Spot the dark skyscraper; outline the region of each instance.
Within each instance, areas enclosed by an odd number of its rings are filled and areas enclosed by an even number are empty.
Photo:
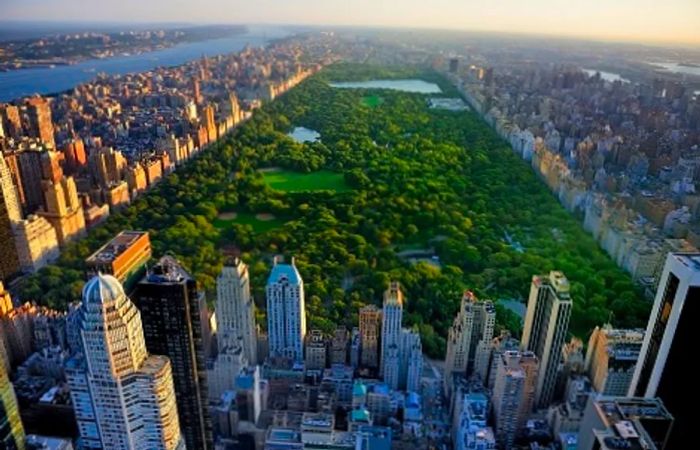
[[[688,438],[693,432],[692,428],[694,414],[690,408],[689,390],[693,390],[696,380],[691,359],[697,334],[695,328],[700,317],[700,254],[672,253],[667,256],[666,262],[650,317],[637,367],[629,391],[630,396],[647,397],[659,397],[675,420],[666,449],[684,448]]]
[[[188,449],[213,449],[212,427],[208,409],[208,399],[204,347],[201,318],[202,304],[205,300],[198,291],[196,282],[181,266],[174,258],[168,256],[161,258],[158,262],[137,285],[132,298],[141,312],[146,344],[149,353],[168,356],[171,361],[181,429]]]

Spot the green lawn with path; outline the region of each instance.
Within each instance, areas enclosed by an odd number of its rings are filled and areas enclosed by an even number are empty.
[[[376,95],[370,95],[362,97],[362,103],[366,106],[367,106],[371,108],[375,108],[382,104],[384,102],[383,98],[380,97]]]
[[[257,214],[245,212],[235,212],[235,218],[231,219],[217,218],[212,223],[217,229],[224,229],[228,228],[233,224],[250,225],[256,233],[263,233],[282,226],[287,222],[284,220],[270,215],[266,218],[264,214]]]
[[[344,174],[327,170],[322,170],[309,173],[305,173],[283,170],[271,170],[263,172],[265,182],[273,189],[285,192],[304,192],[325,190],[337,192],[345,192],[352,189],[345,183]]]

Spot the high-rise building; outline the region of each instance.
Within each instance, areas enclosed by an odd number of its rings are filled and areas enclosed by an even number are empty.
[[[4,280],[17,273],[20,269],[20,265],[15,244],[15,239],[13,233],[13,227],[22,217],[16,189],[12,181],[11,174],[3,156],[0,153],[0,256],[0,280]]]
[[[56,229],[44,218],[33,214],[17,223],[14,230],[17,253],[22,271],[27,272],[34,272],[45,266],[58,258],[60,253]]]
[[[217,278],[217,292],[216,315],[218,348],[220,353],[227,348],[231,348],[242,344],[242,349],[246,359],[252,365],[257,364],[257,340],[255,324],[255,305],[250,292],[250,284],[248,266],[236,257],[232,263],[225,265]]]
[[[361,366],[370,369],[378,369],[379,365],[379,344],[381,320],[381,310],[373,305],[368,305],[360,309],[359,316],[359,326],[361,350],[360,351],[361,356],[360,361]]]
[[[64,245],[74,239],[82,236],[86,233],[85,222],[82,205],[78,197],[75,182],[72,177],[64,177],[59,182],[55,183],[48,181],[43,182],[44,194],[46,202],[46,206],[44,210],[38,212],[38,214],[48,220],[56,231],[59,245]]]
[[[392,281],[388,289],[384,292],[384,296],[382,314],[382,330],[381,341],[382,351],[380,357],[380,375],[385,377],[386,363],[387,357],[390,348],[395,347],[396,351],[400,353],[402,327],[403,305],[403,293],[398,282]]]
[[[502,448],[511,448],[517,432],[524,424],[531,411],[534,402],[539,363],[537,357],[531,352],[506,351],[501,355],[497,363],[492,399],[497,441]]]
[[[20,112],[18,107],[14,105],[7,104],[3,105],[0,105],[0,119],[3,123],[4,129],[6,136],[16,139],[20,139],[23,136]]]
[[[20,174],[19,178],[21,182],[25,200],[24,209],[25,213],[34,213],[40,208],[44,206],[44,201],[42,183],[42,164],[41,159],[42,151],[39,149],[27,149],[18,153],[19,170]]]
[[[490,361],[488,379],[487,383],[484,383],[485,386],[492,390],[494,385],[497,369],[497,365],[501,358],[501,355],[507,351],[518,351],[520,347],[520,343],[518,340],[511,337],[510,332],[506,331],[502,331],[500,335],[492,340],[490,354]]]
[[[85,260],[86,272],[89,278],[99,273],[112,275],[122,283],[128,291],[144,274],[145,268],[152,255],[152,250],[148,232],[126,230],[121,232]]]
[[[348,349],[350,337],[348,331],[345,327],[337,327],[331,340],[330,357],[330,364],[347,364]]]
[[[79,138],[75,138],[65,144],[63,151],[66,160],[65,163],[65,168],[68,175],[74,175],[87,165],[88,161],[83,140]]]
[[[684,436],[685,442],[679,447],[674,447],[667,443],[674,426],[674,419],[664,406],[663,402],[656,398],[613,397],[603,396],[598,397],[590,396],[583,416],[578,435],[578,450],[611,450],[628,449],[671,450],[694,447],[691,443],[688,447],[688,435]]]
[[[630,396],[659,397],[675,420],[668,448],[682,448],[693,431],[694,416],[687,404],[688,400],[687,387],[693,385],[695,378],[688,364],[688,355],[692,354],[693,343],[696,336],[694,327],[700,317],[700,253],[671,253],[667,257],[645,335],[639,359],[629,391]]]
[[[132,296],[143,317],[145,342],[149,352],[169,357],[172,364],[173,378],[181,429],[188,448],[208,449],[213,447],[212,426],[209,414],[205,352],[203,338],[202,310],[206,305],[206,301],[197,289],[197,283],[173,257],[165,256],[160,259],[157,264],[148,270],[145,277],[137,284]]]
[[[488,301],[479,302],[472,292],[467,291],[463,295],[459,312],[455,319],[448,333],[446,360],[446,374],[458,373],[464,375],[478,374],[485,381],[488,373],[491,343],[495,322],[495,308],[492,302]],[[453,376],[446,376],[446,386],[448,395],[451,391],[450,384],[453,380]]]
[[[42,179],[55,183],[59,182],[62,179],[64,175],[61,163],[64,157],[63,153],[58,152],[54,150],[48,150],[41,153],[41,161]]]
[[[28,131],[31,136],[37,138],[49,148],[55,148],[54,134],[54,130],[49,102],[45,99],[41,97],[34,97],[26,101],[29,121]]]
[[[549,406],[553,399],[557,383],[557,375],[562,356],[562,349],[567,335],[572,303],[569,292],[569,282],[562,272],[552,271],[548,275],[534,276],[532,282],[521,344],[521,349],[532,351],[538,357],[540,365],[535,398],[536,407],[543,408]]]
[[[410,331],[404,329],[402,333],[401,364],[402,379],[400,381],[401,387],[410,392],[419,393],[421,386],[421,380],[423,368],[423,361],[422,346],[420,336],[417,331]]]
[[[452,437],[455,450],[493,450],[497,447],[493,430],[487,424],[489,410],[488,397],[482,392],[461,394],[461,398],[455,400],[456,406],[453,414],[452,433]]]
[[[25,446],[25,438],[24,429],[21,421],[15,393],[13,386],[9,379],[6,367],[0,363],[0,448],[10,450],[24,450]]]
[[[119,282],[113,276],[100,274],[87,282],[83,290],[83,300],[79,315],[79,328],[84,352],[79,353],[67,363],[66,374],[80,434],[82,448],[89,449],[149,450],[154,449],[184,449],[177,412],[170,362],[167,357],[148,354],[144,340],[141,317],[138,310],[125,294]]]
[[[293,257],[291,264],[283,264],[276,256],[273,268],[268,278],[266,287],[269,352],[271,356],[284,356],[299,362],[303,361],[303,341],[306,334],[306,319],[303,281],[297,269]]]
[[[306,335],[305,356],[305,369],[310,370],[321,370],[326,367],[327,357],[327,347],[325,338],[320,330],[312,330]]]
[[[589,340],[585,363],[585,368],[595,390],[603,395],[618,396],[627,395],[639,356],[644,338],[644,330],[638,329],[633,330],[613,329],[609,323],[600,328],[596,326]]]
[[[90,152],[88,160],[90,168],[90,172],[93,176],[93,180],[99,187],[106,187],[118,182],[122,181],[127,165],[127,161],[121,152],[110,147],[95,148]]]

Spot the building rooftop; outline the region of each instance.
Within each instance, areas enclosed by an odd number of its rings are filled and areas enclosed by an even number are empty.
[[[163,256],[156,265],[148,270],[145,281],[149,283],[158,284],[180,284],[191,279],[190,275],[174,257],[170,256]]]
[[[148,234],[147,232],[137,231],[122,231],[111,240],[86,259],[87,265],[108,263],[113,261],[137,241],[141,237]]]
[[[292,264],[284,264],[280,262],[280,258],[275,257],[273,269],[272,270],[267,281],[267,284],[272,284],[280,282],[284,280],[291,284],[300,284],[302,279],[296,267],[294,258],[292,258]]]

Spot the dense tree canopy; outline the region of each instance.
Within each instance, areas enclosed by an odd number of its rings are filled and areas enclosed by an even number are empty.
[[[308,325],[330,331],[337,323],[356,327],[358,309],[366,303],[379,303],[390,278],[400,280],[407,294],[405,324],[420,329],[426,351],[433,356],[443,355],[446,335],[465,289],[471,289],[484,298],[526,298],[532,275],[560,269],[570,278],[574,307],[570,331],[580,336],[609,319],[621,326],[639,326],[646,321],[649,306],[638,294],[628,275],[617,268],[524,163],[473,113],[428,109],[425,95],[379,90],[382,103],[370,108],[361,101],[367,91],[330,88],[330,80],[418,77],[439,83],[448,97],[457,94],[440,76],[411,69],[392,69],[340,64],[326,69],[260,110],[247,123],[98,228],[85,239],[66,248],[57,266],[48,267],[27,281],[23,296],[55,306],[80,297],[83,258],[122,229],[139,229],[151,232],[155,256],[172,251],[209,291],[224,260],[219,249],[224,245],[237,245],[251,268],[256,304],[264,310],[264,284],[272,254],[295,255],[306,286]],[[293,194],[269,189],[258,169],[273,166],[304,172],[327,169],[344,173],[350,192],[313,191]],[[243,223],[218,230],[211,222],[223,211],[271,213],[286,220],[283,226],[262,233]],[[441,267],[425,262],[413,264],[398,255],[405,249],[425,249],[438,255]],[[321,142],[299,144],[285,135],[293,126],[302,126],[321,132]],[[503,306],[498,308],[500,324],[516,330],[519,322]],[[522,246],[510,245],[508,237]]]

